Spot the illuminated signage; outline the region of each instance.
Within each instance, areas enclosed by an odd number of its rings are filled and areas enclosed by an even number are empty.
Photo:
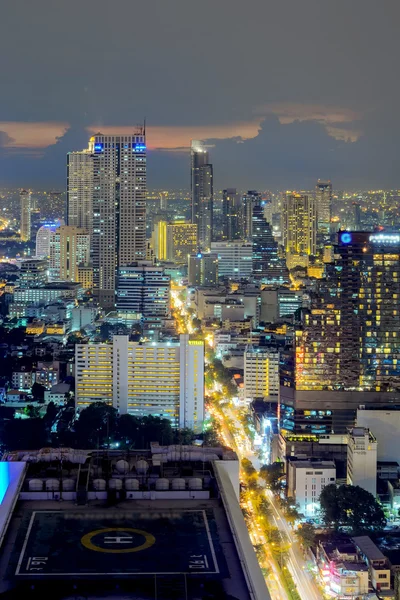
[[[369,237],[369,241],[372,243],[391,244],[399,244],[400,242],[400,235],[398,234],[388,234],[380,233],[378,234],[374,234]]]
[[[101,152],[103,152],[104,148],[104,144],[102,143],[95,143],[94,145],[94,149],[96,153]]]
[[[345,232],[341,234],[340,239],[343,244],[350,244],[352,240],[352,237],[350,233],[346,232]]]

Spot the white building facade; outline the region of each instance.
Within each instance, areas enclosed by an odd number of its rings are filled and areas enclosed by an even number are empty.
[[[152,415],[169,419],[174,427],[188,427],[196,431],[201,431],[204,417],[204,341],[192,340],[186,334],[180,336],[180,342],[144,343],[130,342],[128,336],[114,336],[112,344],[101,343],[97,344],[76,345],[75,357],[76,379],[76,408],[83,408],[94,402],[105,401],[111,404],[122,414],[129,413],[136,416]]]
[[[295,502],[299,504],[299,512],[308,518],[316,515],[320,508],[319,498],[322,491],[326,485],[334,484],[336,480],[336,467],[334,461],[290,461],[288,464],[288,496],[294,498]]]
[[[347,483],[354,486],[359,486],[366,490],[376,497],[377,474],[377,441],[368,428],[356,427],[349,430],[348,439],[347,466]]]

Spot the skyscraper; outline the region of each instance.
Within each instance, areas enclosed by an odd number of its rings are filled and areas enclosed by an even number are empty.
[[[50,271],[50,276],[52,280],[70,281],[79,281],[79,274],[78,269],[79,265],[88,267],[90,259],[90,237],[87,231],[81,228],[70,226],[62,226],[50,233],[50,259],[49,263]]]
[[[191,149],[191,185],[192,207],[192,223],[196,224],[198,229],[198,242],[201,248],[205,250],[209,249],[212,241],[213,221],[213,166],[209,162],[209,154],[205,147],[201,141],[192,140]]]
[[[278,255],[278,245],[273,236],[271,227],[264,217],[264,210],[261,203],[256,203],[253,208],[252,225],[253,271],[253,277],[265,283],[282,283],[288,280],[288,275],[285,263]]]
[[[36,249],[35,254],[37,258],[46,258],[50,256],[50,246],[51,234],[64,222],[51,222],[47,223],[44,223],[39,229],[36,236]]]
[[[216,286],[218,283],[218,255],[214,253],[199,253],[188,256],[188,282],[189,286]]]
[[[316,208],[318,223],[318,230],[329,235],[329,230],[332,213],[332,185],[331,181],[326,181],[318,180],[315,189]]]
[[[288,192],[284,200],[282,218],[282,230],[284,250],[288,253],[314,255],[316,252],[317,215],[315,199],[311,196]]]
[[[93,223],[92,228],[91,250],[93,266],[93,290],[103,307],[113,307],[115,303],[116,269],[146,258],[146,226],[145,222],[146,210],[146,151],[144,127],[139,127],[134,134],[118,135],[105,135],[98,133],[90,138],[88,149],[82,152],[72,153],[68,156],[68,190],[69,214],[71,222],[84,223],[90,210],[90,198],[92,198]]]
[[[145,317],[154,317],[167,318],[170,313],[170,275],[166,274],[163,268],[154,266],[146,261],[141,261],[135,265],[119,268],[118,274],[117,297],[116,305],[118,310],[127,310],[138,313]]]
[[[167,224],[167,237],[166,250],[167,260],[177,263],[187,264],[188,256],[196,251],[198,247],[197,234],[197,229],[195,225],[184,221],[178,220]]]
[[[93,205],[94,175],[95,155],[88,149],[76,152],[71,152],[67,154],[67,221],[68,225],[83,228],[91,234],[93,231]]]
[[[21,241],[30,241],[31,237],[31,218],[32,202],[31,191],[21,190],[20,195],[21,218],[20,219],[20,233]]]
[[[253,212],[253,208],[257,205],[261,205],[262,198],[260,193],[254,190],[250,190],[242,197],[242,236],[245,241],[252,243]]]
[[[222,214],[222,237],[224,241],[231,241],[240,239],[242,234],[242,209],[241,200],[236,188],[229,188],[224,190],[223,191]]]
[[[341,232],[335,252],[335,262],[326,265],[327,278],[319,283],[318,292],[313,296],[310,311],[303,315],[303,328],[296,331],[296,341],[294,351],[282,364],[281,394],[283,427],[326,433],[331,431],[342,432],[354,424],[355,412],[359,405],[390,403],[397,400],[400,387],[400,314],[399,306],[400,292],[400,235],[387,233]]]

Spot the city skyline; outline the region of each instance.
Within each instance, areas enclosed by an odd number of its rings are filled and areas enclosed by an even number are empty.
[[[146,117],[150,161],[149,177],[150,187],[187,187],[190,139],[201,139],[211,145],[215,175],[215,189],[282,187],[312,188],[316,179],[332,179],[337,187],[399,187],[397,148],[397,80],[392,76],[396,68],[396,41],[397,3],[388,1],[384,12],[373,2],[336,3],[332,6],[288,2],[285,7],[254,1],[253,11],[246,11],[238,1],[214,3],[194,21],[189,6],[180,0],[156,4],[158,10],[123,2],[125,18],[118,31],[109,28],[113,8],[103,1],[96,3],[96,34],[108,43],[101,45],[102,60],[98,60],[98,48],[87,42],[93,15],[89,4],[81,10],[79,24],[72,24],[73,7],[63,7],[55,14],[48,0],[40,0],[43,11],[22,0],[23,11],[11,5],[2,23],[1,43],[8,58],[0,73],[4,89],[0,114],[0,181],[5,185],[34,186],[48,184],[62,189],[65,179],[65,153],[85,147],[87,138],[101,130],[105,134],[132,129]],[[223,41],[228,6],[229,24],[242,43],[226,46]],[[148,25],[131,37],[129,29],[130,16]],[[18,52],[8,56],[16,29],[19,33]],[[279,34],[284,23],[286,35],[284,48]],[[65,33],[73,26],[74,44]],[[297,32],[302,30],[302,44],[297,44]],[[168,89],[167,101],[159,93]],[[382,94],[381,89],[391,89],[391,94]]]

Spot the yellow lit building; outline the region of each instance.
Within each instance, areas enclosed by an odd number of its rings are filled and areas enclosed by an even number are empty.
[[[166,260],[167,256],[167,221],[160,221],[154,225],[152,236],[152,245],[155,257],[159,260]]]
[[[167,260],[177,263],[187,263],[188,255],[195,253],[198,245],[197,238],[197,225],[182,220],[173,222],[167,225],[166,255]]]
[[[82,284],[83,288],[89,290],[93,289],[93,268],[89,266],[86,266],[78,265],[77,270],[78,282]]]
[[[33,322],[29,324],[26,328],[26,334],[29,335],[40,335],[44,332],[45,328],[45,324],[41,321],[33,321]]]
[[[244,381],[245,395],[246,399],[251,400],[258,398],[264,398],[274,396],[277,398],[279,389],[279,375],[278,371],[279,363],[279,352],[263,347],[254,347],[250,345],[246,347],[244,355]]]
[[[204,415],[204,341],[190,340],[188,335],[181,335],[179,342],[150,343],[140,344],[136,342],[130,342],[128,336],[113,336],[112,344],[101,343],[95,344],[76,345],[76,402],[78,408],[83,408],[94,402],[105,401],[111,404],[122,414],[128,413],[138,416],[150,415],[168,418],[175,427],[188,427],[196,431],[201,431]]]
[[[316,251],[317,216],[315,199],[311,196],[288,192],[284,198],[282,216],[282,225],[283,243],[285,251],[292,254],[301,254],[314,255]]]

